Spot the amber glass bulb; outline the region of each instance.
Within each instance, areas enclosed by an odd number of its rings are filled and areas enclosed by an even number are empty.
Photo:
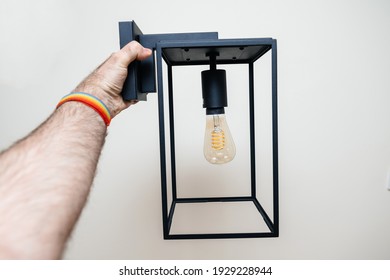
[[[204,155],[207,161],[213,164],[221,164],[226,163],[230,161],[234,158],[236,151],[234,142],[227,124],[225,114],[216,114],[214,115],[206,115],[206,126],[204,142]]]

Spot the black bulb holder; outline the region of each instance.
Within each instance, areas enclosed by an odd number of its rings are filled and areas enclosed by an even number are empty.
[[[206,114],[209,115],[220,114],[224,114],[224,107],[228,107],[227,97],[226,70],[216,69],[215,65],[210,67],[210,70],[206,70],[201,72],[202,86],[203,108],[206,108]]]
[[[156,54],[143,61],[137,61],[129,66],[128,74],[122,94],[124,100],[146,100],[147,93],[157,91],[158,97],[161,186],[163,233],[164,239],[205,239],[238,238],[279,237],[279,229],[278,144],[277,81],[277,63],[276,40],[271,38],[233,39],[218,39],[218,32],[165,34],[143,34],[133,20],[129,22],[119,22],[120,40],[121,47],[133,40],[139,41],[143,46],[154,50]],[[176,178],[176,155],[175,119],[174,108],[180,104],[174,104],[173,67],[210,65],[210,70],[202,71],[202,85],[203,105],[206,109],[206,114],[215,114],[223,111],[227,105],[226,72],[215,68],[220,64],[244,64],[248,65],[249,89],[249,114],[248,119],[249,127],[250,165],[250,186],[239,186],[247,189],[247,193],[239,196],[205,197],[188,197],[180,195],[180,185]],[[176,205],[182,204],[205,203],[221,203],[219,202],[237,203],[250,203],[257,211],[260,219],[268,229],[263,231],[242,232],[238,230],[233,232],[171,233],[171,227],[174,222]],[[271,49],[272,119],[272,184],[268,184],[260,189],[256,165],[255,139],[256,135],[255,114],[255,62]],[[266,210],[261,203],[263,198],[261,189],[268,186],[272,191],[272,201]],[[167,94],[163,83],[167,79]],[[165,120],[166,115],[164,110],[168,110],[168,121]],[[167,78],[163,74],[166,70]],[[167,129],[169,136],[165,136]]]

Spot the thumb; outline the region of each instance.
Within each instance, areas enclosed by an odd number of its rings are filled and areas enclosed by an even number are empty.
[[[122,66],[127,67],[130,63],[136,59],[141,60],[142,60],[148,57],[152,54],[152,50],[145,48],[140,44],[136,41],[131,41],[131,42],[124,46],[121,50],[117,52],[117,56],[119,60],[119,62]]]

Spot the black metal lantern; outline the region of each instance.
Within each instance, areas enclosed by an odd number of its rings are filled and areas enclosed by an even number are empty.
[[[278,171],[278,133],[277,110],[277,63],[276,40],[271,38],[233,39],[218,39],[218,33],[213,32],[207,33],[149,34],[143,34],[134,22],[119,22],[121,47],[133,40],[138,40],[143,46],[156,50],[156,56],[131,64],[129,68],[129,74],[124,87],[122,95],[125,100],[146,100],[147,92],[156,92],[157,85],[159,114],[161,177],[162,209],[164,239],[195,239],[279,237]],[[226,85],[226,72],[216,67],[229,64],[243,64],[248,66],[249,96],[249,114],[250,178],[250,193],[243,196],[193,197],[183,197],[178,194],[178,183],[176,179],[176,156],[174,112],[173,99],[173,67],[205,65],[211,68],[202,72],[202,88],[203,106],[206,110],[206,114],[213,119],[213,131],[211,132],[210,149],[216,152],[208,159],[211,163],[228,162],[234,157],[235,150],[227,148],[229,140],[226,131],[217,127],[221,123],[219,116],[224,115],[224,108],[228,105]],[[171,233],[171,226],[174,220],[176,207],[182,204],[211,203],[227,202],[231,203],[246,202],[255,207],[259,219],[264,220],[268,230],[257,232]],[[255,141],[255,92],[254,63],[271,49],[272,100],[272,216],[268,215],[259,201],[256,174]],[[166,64],[168,92],[168,104],[164,106],[164,83],[163,66],[164,62]],[[166,109],[169,113],[169,122],[164,119]],[[171,178],[168,183],[167,176]],[[169,134],[167,139],[166,130]]]

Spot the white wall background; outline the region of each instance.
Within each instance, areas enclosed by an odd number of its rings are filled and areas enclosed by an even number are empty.
[[[96,179],[88,204],[74,232],[65,255],[67,259],[342,259],[390,259],[390,191],[386,190],[386,179],[390,164],[390,2],[384,0],[338,1],[249,1],[177,1],[98,1],[35,1],[1,0],[0,6],[0,150],[5,148],[31,131],[51,113],[58,100],[112,52],[118,49],[118,21],[134,19],[145,33],[165,33],[207,31],[218,31],[221,38],[272,37],[278,40],[280,148],[280,238],[270,239],[163,241],[162,236],[157,110],[157,95],[149,95],[149,101],[135,106],[118,116],[111,125]],[[184,86],[186,81],[181,79],[178,86]],[[229,121],[238,117],[231,115]]]

